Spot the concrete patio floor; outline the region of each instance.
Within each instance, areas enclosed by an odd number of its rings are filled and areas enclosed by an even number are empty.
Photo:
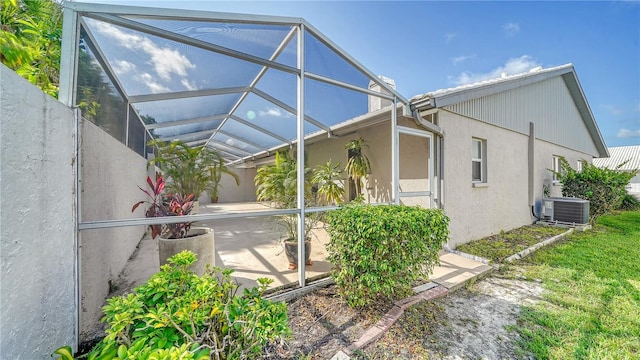
[[[215,236],[216,266],[234,269],[233,278],[237,280],[241,288],[257,286],[257,279],[263,277],[273,279],[270,288],[291,284],[297,285],[298,277],[298,270],[291,270],[280,240],[280,235],[275,226],[273,217],[250,217],[238,219],[228,219],[200,222],[195,225],[213,228]],[[440,265],[435,267],[430,277],[431,282],[449,289],[453,290],[470,280],[490,271],[491,267],[475,260],[443,250],[440,254]],[[159,270],[159,263],[157,243],[149,237],[145,237],[140,243],[138,250],[131,257],[116,283],[118,289],[113,295],[127,292],[146,281]],[[327,232],[320,226],[315,229],[312,238],[312,250],[311,259],[314,265],[306,267],[305,272],[307,279],[330,273],[331,265],[327,260],[326,244],[330,241]],[[269,206],[264,203],[243,203],[205,204],[200,206],[200,213],[233,213],[268,210]]]
[[[216,258],[215,265],[224,268],[230,268],[235,270],[232,276],[243,288],[257,285],[257,279],[262,277],[273,279],[272,288],[298,282],[298,270],[289,270],[289,264],[280,240],[281,236],[275,226],[273,217],[252,217],[237,219],[227,219],[194,223],[194,225],[214,228]],[[142,240],[136,253],[131,257],[117,281],[118,293],[126,292],[143,283],[159,270],[158,248],[156,242],[147,236]],[[325,247],[329,240],[328,235],[324,229],[318,227],[313,232],[311,257],[312,265],[305,268],[306,278],[312,278],[330,272],[331,264],[326,260],[327,254]],[[266,203],[226,203],[204,204],[199,207],[201,213],[262,211],[270,209]]]

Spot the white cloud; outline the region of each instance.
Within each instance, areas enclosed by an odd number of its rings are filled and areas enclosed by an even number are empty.
[[[165,80],[170,80],[172,74],[183,76],[187,76],[187,70],[195,68],[195,65],[185,56],[178,51],[167,47],[161,47],[145,36],[125,32],[110,24],[99,22],[93,22],[97,30],[103,35],[111,38],[124,47],[133,50],[141,50],[150,56],[149,62],[154,68],[159,77]]]
[[[520,26],[518,23],[508,22],[502,26],[503,31],[505,32],[506,36],[511,37],[515,36],[520,30]]]
[[[620,129],[617,134],[616,137],[619,138],[630,138],[639,137],[640,139],[640,129],[636,130]]]
[[[448,45],[457,35],[456,33],[447,33],[443,36],[445,37],[445,41]]]
[[[624,110],[614,105],[601,105],[601,109],[602,108],[608,111],[610,114],[615,115],[620,115],[624,113]]]
[[[528,55],[524,55],[518,58],[510,58],[505,64],[494,69],[486,73],[476,73],[464,72],[454,79],[454,84],[459,86],[502,77],[515,74],[523,73],[540,66],[540,64]]]
[[[157,93],[168,92],[170,89],[159,83],[158,83],[152,75],[148,73],[144,73],[140,75],[139,75],[138,79],[142,82],[149,88],[152,93]]]
[[[453,65],[456,65],[467,60],[471,59],[476,57],[476,54],[471,54],[473,55],[463,55],[451,58]]]
[[[184,87],[188,90],[191,91],[198,90],[198,88],[194,81],[189,82],[187,79],[182,79],[181,82]]]
[[[136,68],[135,64],[132,63],[125,60],[116,60],[112,67],[115,73],[119,75],[122,75],[135,70]]]
[[[260,110],[259,113],[260,116],[284,117],[289,117],[294,116],[288,112],[284,112],[282,111],[278,108],[268,108],[265,110]]]

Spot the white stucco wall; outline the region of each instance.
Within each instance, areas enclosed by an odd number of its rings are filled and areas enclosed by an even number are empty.
[[[141,207],[135,214],[131,213],[132,204],[146,197],[138,187],[146,188],[146,160],[89,121],[83,121],[81,139],[81,209],[83,221],[123,219],[137,217],[144,217],[144,212]],[[134,251],[145,231],[144,226],[93,230],[83,230],[80,234],[81,256],[81,340],[88,340],[92,338],[102,316],[101,308],[109,292],[109,282],[117,277]]]
[[[445,131],[444,150],[444,195],[442,201],[446,213],[451,218],[449,246],[453,249],[456,245],[532,223],[535,219],[531,214],[528,193],[528,136],[493,125],[441,110],[439,114],[441,126]],[[537,139],[535,143],[534,188],[534,197],[538,203],[542,197],[544,180],[550,181],[552,174],[547,169],[551,168],[553,155],[564,156],[574,167],[579,158],[591,162],[590,155]],[[473,187],[471,179],[471,144],[474,137],[486,140],[487,148],[487,184],[483,187]],[[551,186],[552,196],[561,196],[561,186]]]
[[[55,349],[64,345],[75,346],[75,279],[74,170],[74,117],[72,111],[0,64],[1,101],[0,106],[0,160],[1,167],[0,178],[1,192],[0,225],[0,359],[49,359]]]

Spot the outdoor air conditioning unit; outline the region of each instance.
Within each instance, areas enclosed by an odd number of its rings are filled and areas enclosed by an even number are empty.
[[[547,198],[543,199],[543,209],[542,213],[546,220],[558,222],[577,224],[587,224],[589,221],[589,201],[579,198],[560,197],[556,198]]]

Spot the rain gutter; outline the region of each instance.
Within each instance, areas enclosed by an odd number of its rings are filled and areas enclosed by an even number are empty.
[[[444,132],[441,127],[424,119],[418,109],[418,105],[412,105],[411,107],[414,121],[415,121],[417,125],[437,135],[435,139],[437,151],[437,160],[436,162],[438,178],[437,191],[437,208],[444,209],[442,198],[444,183],[443,171],[444,169]],[[429,97],[426,104],[429,108],[426,111],[427,114],[437,114],[438,109],[435,105],[435,99]],[[429,175],[433,177],[433,174]]]

